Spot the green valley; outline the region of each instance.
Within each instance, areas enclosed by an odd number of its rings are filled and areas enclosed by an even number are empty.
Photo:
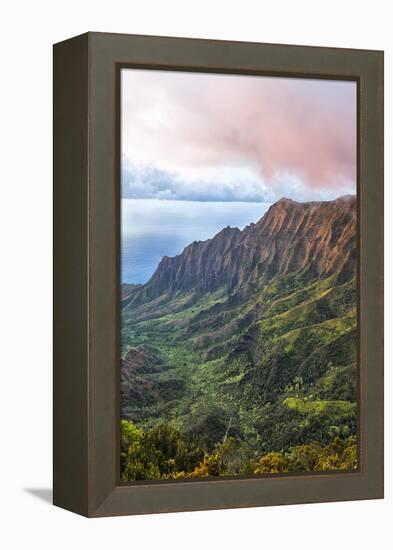
[[[273,205],[261,220],[243,230],[228,228],[209,241],[193,243],[175,258],[164,258],[147,285],[123,285],[121,308],[121,351],[122,480],[162,479],[216,475],[241,475],[356,468],[357,399],[357,298],[355,244],[355,198],[344,198],[324,203],[295,203],[286,199]]]

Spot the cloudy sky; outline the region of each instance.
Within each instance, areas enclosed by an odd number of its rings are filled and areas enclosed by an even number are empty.
[[[147,198],[179,200],[273,202],[284,196],[297,200],[326,200],[356,191],[356,84],[352,82],[226,75],[123,69],[121,117],[122,123],[122,196],[130,198]]]

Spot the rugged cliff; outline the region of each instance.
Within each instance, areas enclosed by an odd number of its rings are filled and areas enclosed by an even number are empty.
[[[294,272],[301,272],[308,279],[338,274],[344,281],[352,276],[355,267],[356,201],[354,196],[345,196],[333,201],[300,203],[284,198],[272,205],[268,211],[258,223],[249,225],[242,232],[237,228],[226,227],[210,240],[190,243],[177,257],[163,257],[151,279],[143,288],[136,286],[129,292],[123,292],[129,303],[138,303],[155,298],[163,293],[190,290],[212,292],[225,286],[230,292],[248,283],[255,283],[263,276],[267,279]]]
[[[347,437],[356,433],[356,355],[357,343],[356,240],[356,200],[352,195],[331,201],[300,203],[285,198],[275,203],[257,223],[248,226],[243,230],[227,227],[207,241],[192,243],[174,258],[164,257],[146,285],[125,285],[122,290],[122,375],[121,398],[122,416],[149,428],[160,422],[171,422],[183,433],[202,438],[207,448],[212,448],[228,433],[244,443],[252,452],[286,449],[301,442],[316,440],[326,445],[335,435]]]

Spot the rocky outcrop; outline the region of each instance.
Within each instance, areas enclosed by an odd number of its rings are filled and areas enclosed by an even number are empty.
[[[213,291],[225,285],[231,291],[249,282],[256,282],[262,277],[270,279],[277,275],[299,272],[306,278],[324,277],[336,273],[345,280],[353,276],[355,267],[356,235],[356,200],[354,196],[345,196],[332,201],[300,203],[284,198],[273,204],[258,223],[249,225],[242,232],[237,228],[226,227],[213,238],[205,241],[196,241],[187,246],[180,255],[173,257],[163,257],[154,274],[145,286],[128,289],[128,303],[132,302],[133,296],[139,302],[153,299],[163,293],[194,290],[199,291]]]

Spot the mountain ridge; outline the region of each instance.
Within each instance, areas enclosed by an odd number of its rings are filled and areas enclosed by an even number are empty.
[[[294,271],[309,270],[309,277],[324,276],[339,272],[344,281],[353,270],[355,263],[354,245],[356,233],[356,197],[351,194],[329,201],[297,202],[284,197],[272,205],[260,220],[247,226],[242,230],[236,227],[225,227],[213,237],[204,241],[192,241],[179,255],[172,257],[164,256],[147,283],[135,286],[128,294],[126,307],[140,304],[147,300],[152,300],[167,292],[188,291],[192,289],[203,292],[216,290],[224,285],[232,291],[244,285],[255,282],[263,276],[269,279],[277,275],[283,275]]]
[[[328,445],[338,438],[348,443],[357,434],[357,340],[356,229],[356,197],[346,196],[335,200],[300,203],[284,198],[271,206],[261,219],[243,229],[226,227],[211,239],[190,243],[179,256],[163,258],[151,279],[144,285],[122,285],[120,393],[121,418],[152,434],[175,428],[187,442],[196,442],[203,453],[219,452],[224,441],[231,441],[233,456],[231,473],[241,473],[240,465],[252,461],[263,453],[278,452],[291,453],[294,446],[306,444]]]

